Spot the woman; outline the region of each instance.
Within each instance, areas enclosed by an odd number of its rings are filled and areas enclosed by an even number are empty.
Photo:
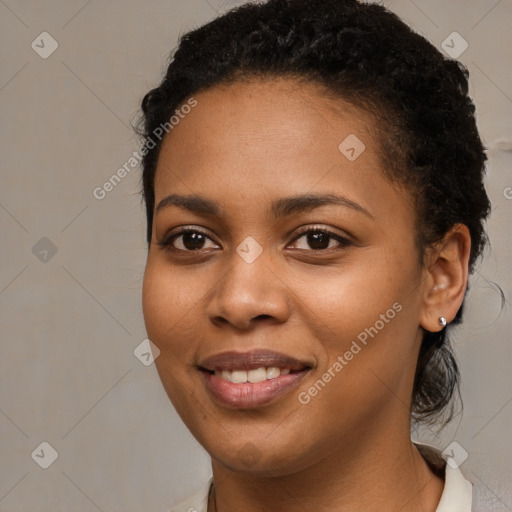
[[[468,278],[485,243],[483,223],[491,208],[483,184],[485,154],[475,123],[473,102],[468,98],[467,72],[459,62],[448,59],[382,6],[350,0],[271,0],[263,4],[246,4],[183,36],[161,84],[143,99],[143,193],[146,204],[149,250],[143,288],[143,308],[148,336],[161,352],[155,363],[167,394],[187,427],[211,456],[213,476],[200,493],[175,509],[181,511],[419,511],[477,510],[471,483],[460,470],[461,454],[455,450],[443,458],[435,449],[411,442],[411,425],[442,425],[453,416],[453,396],[457,394],[459,373],[447,337],[452,325],[460,322]]]

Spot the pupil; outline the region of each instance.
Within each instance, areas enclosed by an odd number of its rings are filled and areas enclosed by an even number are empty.
[[[330,235],[323,233],[311,233],[307,235],[308,242],[311,248],[316,249],[326,249],[329,245],[328,243]]]
[[[189,250],[193,250],[200,249],[204,243],[204,238],[202,234],[195,232],[185,233],[183,236],[183,243],[185,247]]]

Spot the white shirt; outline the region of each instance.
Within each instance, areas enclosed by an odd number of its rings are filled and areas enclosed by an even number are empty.
[[[439,503],[435,512],[481,512],[473,508],[473,485],[463,475],[460,468],[453,468],[444,462],[439,451],[426,445],[415,443],[418,449],[430,464],[436,466],[438,471],[444,472],[444,489]],[[213,477],[193,496],[168,512],[207,512],[207,504],[209,491],[213,481]]]

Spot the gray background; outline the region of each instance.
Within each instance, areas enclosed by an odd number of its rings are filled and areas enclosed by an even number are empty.
[[[0,0],[1,76],[0,81],[1,149],[0,212],[1,243],[0,294],[1,353],[0,358],[0,510],[42,512],[165,511],[200,487],[210,474],[208,458],[176,416],[160,383],[154,365],[144,366],[132,351],[146,338],[141,310],[141,288],[146,252],[144,239],[145,219],[139,196],[139,169],[135,169],[100,202],[91,193],[119,169],[139,146],[129,124],[135,117],[143,94],[158,83],[179,34],[206,22],[237,3],[217,0],[136,1],[64,0]],[[488,228],[492,244],[472,281],[465,325],[458,330],[455,345],[462,372],[465,410],[438,438],[421,431],[417,436],[443,449],[454,439],[470,454],[461,469],[492,491],[503,510],[512,510],[512,440],[510,434],[512,409],[510,322],[511,260],[510,224],[512,209],[512,141],[511,0],[449,1],[400,0],[383,2],[438,46],[455,30],[468,42],[468,49],[458,57],[471,70],[471,92],[477,106],[479,127],[489,151],[487,188],[494,207]],[[31,454],[45,441],[59,453],[49,469],[42,469]],[[34,39],[45,52],[51,43],[38,37],[45,30],[59,43],[56,51],[44,60],[31,46]],[[494,283],[501,285],[508,303],[500,314],[500,296]]]

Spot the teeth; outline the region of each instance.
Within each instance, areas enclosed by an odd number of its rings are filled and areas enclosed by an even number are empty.
[[[225,380],[232,382],[231,381],[231,372],[226,371],[222,371],[220,376]],[[215,376],[216,375],[220,372],[215,372]]]
[[[231,374],[231,382],[236,383],[243,383],[247,382],[247,371],[241,370],[236,370],[238,371],[233,371]]]
[[[280,369],[275,367],[271,367],[266,369],[266,378],[269,379],[278,378],[281,373]]]
[[[252,383],[256,383],[277,378],[281,375],[286,375],[290,373],[290,368],[284,368],[272,367],[264,368],[260,368],[247,371],[243,370],[227,371],[214,371],[215,376],[219,377],[229,382],[236,383],[244,383],[248,382]]]
[[[247,380],[252,383],[256,383],[260,382],[265,381],[267,377],[267,373],[265,368],[257,368],[259,369],[254,369],[249,371],[247,374]]]

